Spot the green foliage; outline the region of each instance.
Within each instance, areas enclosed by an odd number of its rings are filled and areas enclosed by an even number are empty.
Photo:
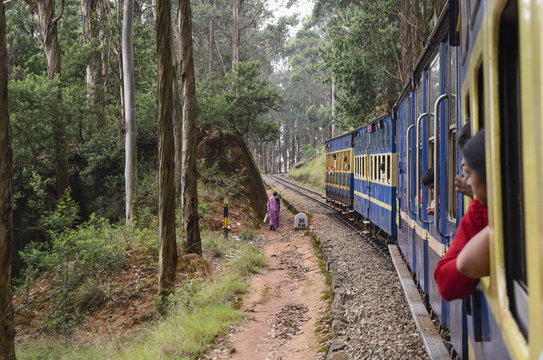
[[[324,171],[325,153],[324,149],[320,149],[320,155],[308,160],[299,168],[293,168],[289,170],[289,177],[294,180],[305,185],[308,185],[317,191],[323,191],[324,187]]]
[[[256,136],[262,138],[269,134],[260,131],[272,131],[271,123],[260,117],[271,110],[278,110],[281,99],[276,89],[272,88],[267,80],[260,79],[259,61],[254,61],[246,63],[240,62],[237,71],[226,74],[224,83],[208,79],[199,86],[198,91],[200,122],[210,124],[222,128],[226,128],[241,136],[250,133],[257,132]]]
[[[227,250],[228,246],[225,242],[224,239],[216,236],[204,236],[202,240],[202,247],[204,251],[209,251],[214,258],[220,258],[224,256]]]
[[[239,234],[240,240],[241,240],[245,242],[251,242],[255,240],[257,235],[257,231],[253,229],[243,229]]]
[[[227,266],[226,272],[208,281],[202,282],[194,280],[188,281],[173,295],[168,298],[170,309],[169,315],[135,337],[125,338],[100,345],[79,348],[72,345],[64,346],[56,341],[50,341],[43,339],[39,342],[28,341],[23,345],[18,345],[17,351],[19,359],[57,359],[61,358],[66,360],[89,359],[198,359],[217,337],[226,333],[231,325],[238,324],[243,320],[244,314],[233,307],[248,287],[244,278],[266,264],[265,257],[255,246],[245,245],[238,249],[238,254]]]
[[[229,173],[227,173],[219,168],[219,164],[217,160],[211,165],[207,163],[207,159],[197,159],[197,170],[198,174],[206,185],[211,185],[220,190],[223,196],[236,197],[240,195],[241,191],[240,186],[241,182],[246,176],[246,171],[245,167],[240,170],[234,170]]]
[[[67,189],[64,195],[58,200],[55,210],[42,218],[43,227],[48,230],[50,234],[54,236],[61,233],[66,232],[79,220],[79,205],[71,197],[69,188]]]
[[[245,276],[257,273],[261,267],[267,266],[267,260],[257,247],[247,244],[243,244],[239,256],[235,258],[232,262],[232,267],[238,271],[241,275]]]
[[[176,308],[183,307],[189,310],[193,305],[194,298],[197,293],[201,290],[202,286],[201,282],[197,279],[191,279],[185,283],[184,283],[182,287],[177,289],[174,294],[170,294],[166,300],[166,306],[172,308]]]
[[[20,252],[20,256],[25,265],[26,265],[19,279],[15,280],[15,284],[20,284],[24,288],[26,297],[26,302],[28,304],[30,287],[34,282],[36,278],[40,272],[44,267],[44,260],[43,258],[46,253],[44,243],[31,242],[26,246],[25,250]]]
[[[337,107],[340,121],[338,127],[341,131],[356,127],[368,120],[382,113],[391,106],[390,102],[396,98],[402,84],[400,59],[401,49],[399,30],[398,7],[400,2],[396,0],[379,0],[370,2],[356,3],[345,3],[331,19],[327,33],[331,41],[322,45],[320,49],[326,68],[330,70],[335,80],[336,85]]]
[[[105,293],[101,289],[99,279],[108,277],[112,272],[118,270],[124,261],[124,248],[112,242],[108,237],[110,226],[105,219],[92,216],[88,222],[82,224],[72,230],[64,229],[57,232],[51,231],[51,241],[49,246],[32,243],[20,254],[27,266],[22,276],[26,287],[40,271],[51,271],[53,275],[52,283],[50,320],[48,324],[48,328],[58,330],[66,336],[70,334],[72,326],[79,320],[79,309],[96,306],[105,300]],[[73,212],[73,205],[68,197],[67,201],[59,201],[53,224],[65,223]],[[65,206],[70,203],[72,208]]]

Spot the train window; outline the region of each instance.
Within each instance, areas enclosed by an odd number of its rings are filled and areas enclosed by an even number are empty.
[[[389,153],[386,158],[387,162],[386,167],[386,171],[387,177],[386,175],[387,183],[391,184],[390,183],[391,175],[391,158]]]
[[[391,141],[392,131],[392,123],[390,123],[390,126],[388,128],[388,133],[386,137],[386,145],[387,149],[389,149],[391,148],[390,139]]]
[[[429,68],[428,83],[428,98],[427,111],[430,115],[425,118],[424,120],[427,124],[428,135],[426,167],[427,169],[433,167],[434,159],[434,143],[435,139],[434,118],[437,114],[434,114],[434,106],[440,94],[440,58],[438,53],[432,61]],[[433,191],[427,191],[427,203],[430,204],[433,199]],[[423,172],[421,175],[421,179],[424,174]]]
[[[381,128],[382,126],[383,138],[382,137],[383,145],[383,149],[387,149],[388,147],[386,142],[387,134],[387,130],[386,121],[384,121],[383,120]]]
[[[415,91],[415,120],[422,112],[422,78],[421,80],[420,78]]]
[[[477,90],[478,88],[477,97],[478,119],[477,118],[478,130],[484,128],[484,91],[483,70],[483,66],[482,63],[477,72]]]
[[[499,36],[498,65],[500,111],[500,127],[501,133],[500,140],[502,206],[504,246],[507,286],[510,309],[516,320],[523,335],[528,339],[529,327],[529,310],[528,286],[526,270],[526,247],[524,217],[524,193],[522,177],[523,169],[520,94],[520,77],[518,16],[517,1],[510,1],[502,13]]]
[[[373,180],[377,180],[378,178],[377,173],[378,167],[377,163],[378,159],[377,156],[373,156]]]
[[[382,121],[381,126],[381,149],[386,149],[386,125],[385,121]]]
[[[432,115],[427,118],[428,130],[428,137],[430,138],[434,136],[434,124],[433,117],[434,106],[436,101],[440,95],[440,58],[438,53],[431,63],[429,70],[428,82],[428,99],[429,101],[427,106],[429,115],[430,114]]]
[[[454,183],[454,178],[456,174],[457,152],[456,142],[457,132],[457,103],[456,99],[457,95],[458,84],[457,77],[457,49],[455,48],[449,47],[449,66],[448,77],[449,93],[448,102],[449,106],[448,119],[448,125],[447,150],[448,154],[447,161],[447,195],[448,199],[447,204],[447,216],[449,221],[456,222],[456,210],[457,206],[456,201],[457,198]]]

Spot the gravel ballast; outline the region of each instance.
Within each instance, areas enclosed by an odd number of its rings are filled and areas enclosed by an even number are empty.
[[[366,240],[354,230],[345,225],[329,210],[286,187],[268,176],[264,180],[273,188],[278,191],[281,197],[299,211],[307,212],[311,217],[309,229],[318,241],[328,269],[331,273],[333,298],[330,314],[331,318],[329,347],[327,359],[429,359],[414,322],[397,275],[389,256],[381,254]]]

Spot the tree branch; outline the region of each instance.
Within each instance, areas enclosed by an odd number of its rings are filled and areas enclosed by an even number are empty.
[[[37,13],[37,6],[34,1],[28,0],[24,0],[27,5],[36,13]]]
[[[58,21],[59,21],[63,14],[64,10],[65,0],[61,0],[61,8],[60,12],[56,17],[52,19],[52,25],[55,26]]]

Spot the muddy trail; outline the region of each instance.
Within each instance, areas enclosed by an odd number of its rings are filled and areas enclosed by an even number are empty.
[[[322,346],[319,340],[324,336],[316,331],[320,324],[320,319],[325,313],[327,302],[322,299],[326,289],[326,280],[319,267],[309,231],[294,231],[294,216],[282,205],[281,210],[281,227],[275,231],[270,231],[267,227],[263,227],[259,234],[262,239],[262,249],[268,260],[268,267],[251,279],[250,290],[243,300],[242,308],[247,314],[245,323],[233,330],[217,349],[202,358],[207,359],[243,359],[258,360],[317,359],[324,358],[326,353],[319,352]]]

